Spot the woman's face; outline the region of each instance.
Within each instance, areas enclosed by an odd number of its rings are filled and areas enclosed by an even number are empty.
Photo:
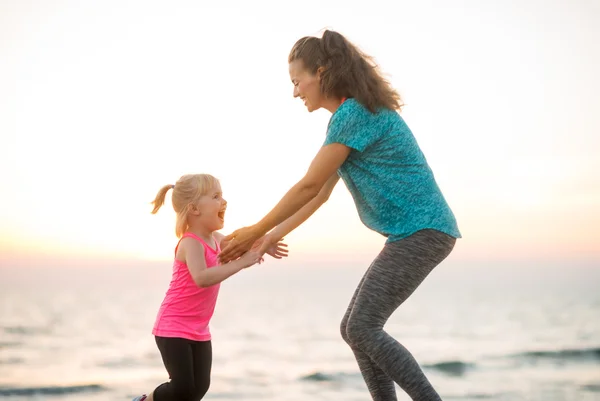
[[[293,96],[302,99],[309,112],[312,112],[322,107],[324,97],[321,92],[320,87],[320,80],[318,74],[311,74],[304,66],[303,62],[300,60],[293,60],[289,65],[289,70],[290,78],[294,86]]]

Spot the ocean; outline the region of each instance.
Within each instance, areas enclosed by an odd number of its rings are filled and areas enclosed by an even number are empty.
[[[401,306],[384,328],[411,351],[444,400],[467,401],[585,401],[600,400],[600,266],[537,266],[503,263],[462,266],[451,258],[438,267],[406,303]],[[15,267],[0,267],[0,400],[123,401],[150,390],[168,378],[150,331],[170,277],[170,263],[106,264],[102,265]],[[292,257],[283,261],[270,260],[246,270],[223,283],[212,326],[214,359],[211,386],[205,400],[286,401],[365,401],[371,399],[350,350],[339,335],[339,322],[366,265],[342,267],[313,262],[295,266]],[[410,399],[398,388],[398,401]]]

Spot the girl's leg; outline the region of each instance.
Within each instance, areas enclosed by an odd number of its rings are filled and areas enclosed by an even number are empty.
[[[361,370],[373,397],[377,401],[395,400],[395,394],[391,395],[388,384],[383,389],[379,388],[379,383],[386,383],[381,372],[398,384],[413,400],[424,401],[440,401],[440,397],[433,388],[410,352],[382,329],[384,325],[392,313],[407,299],[434,268],[449,255],[457,240],[436,230],[422,230],[407,238],[393,243],[387,244],[375,260],[363,280],[362,284],[358,290],[346,324],[346,335],[351,346],[359,350]],[[369,369],[367,360],[364,353],[376,368]]]
[[[169,401],[173,400],[184,401],[195,401],[196,390],[194,372],[194,364],[193,341],[180,338],[176,338],[156,337],[156,342],[161,354],[163,362],[171,380],[162,384],[156,388],[150,398],[156,401]]]
[[[201,400],[209,389],[210,384],[212,361],[212,346],[211,341],[205,341],[201,342],[195,342],[193,346],[193,359],[195,383],[195,400]]]

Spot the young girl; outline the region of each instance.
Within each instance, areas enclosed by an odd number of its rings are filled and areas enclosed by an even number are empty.
[[[212,350],[209,323],[214,311],[221,281],[260,261],[262,255],[251,249],[235,261],[222,265],[217,263],[217,255],[224,244],[223,235],[215,231],[223,228],[227,202],[223,199],[219,180],[208,174],[183,175],[174,185],[165,185],[159,191],[153,203],[153,215],[164,204],[166,193],[173,188],[172,202],[176,215],[176,235],[180,239],[176,247],[171,283],[159,310],[152,332],[170,378],[169,382],[159,385],[153,392],[136,397],[133,401],[196,401],[202,399],[209,387],[212,361]],[[286,244],[279,243],[266,251],[276,259],[287,256]]]
[[[387,237],[383,248],[364,275],[350,301],[340,326],[342,336],[353,352],[373,400],[380,401],[396,401],[395,382],[415,401],[440,401],[440,397],[410,352],[383,329],[389,317],[418,287],[434,268],[450,254],[460,233],[455,217],[435,179],[432,171],[411,130],[399,114],[402,104],[401,97],[381,75],[371,59],[339,33],[327,30],[322,37],[305,37],[298,40],[292,48],[288,57],[290,79],[294,86],[294,96],[300,98],[309,112],[323,108],[332,113],[323,143],[304,177],[296,183],[272,210],[256,224],[237,230],[225,238],[232,239],[219,256],[223,262],[235,259],[262,238],[262,247],[271,246],[308,219],[327,199],[341,176],[352,196],[362,222],[369,228]]]

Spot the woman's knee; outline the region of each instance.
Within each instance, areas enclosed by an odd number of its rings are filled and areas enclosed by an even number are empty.
[[[361,328],[360,327],[360,326],[355,323],[355,319],[348,319],[345,326],[345,333],[346,341],[350,344],[355,344],[359,341]]]
[[[361,325],[356,322],[356,319],[349,318],[342,322],[341,331],[342,337],[347,344],[352,348],[360,348],[359,345],[364,337],[363,334],[364,329]]]
[[[346,336],[346,341],[352,346],[364,351],[365,349],[365,345],[375,340],[378,334],[378,328],[361,321],[354,317],[350,317],[347,322],[345,330]]]
[[[344,341],[350,345],[351,345],[347,332],[347,319],[344,318],[341,323],[340,326],[340,333]]]

